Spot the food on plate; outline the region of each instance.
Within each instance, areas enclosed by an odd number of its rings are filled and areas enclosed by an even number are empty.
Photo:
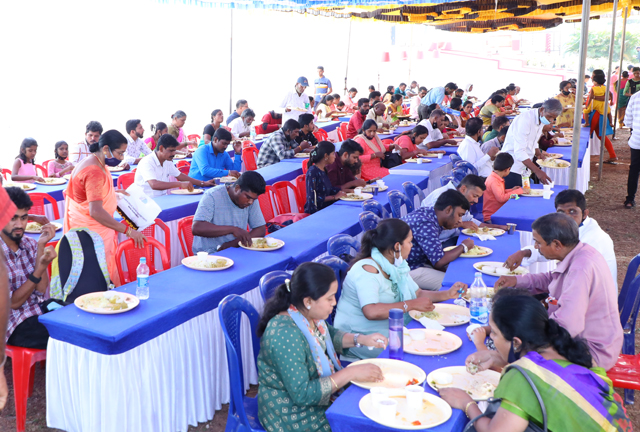
[[[538,160],[539,165],[546,167],[555,168],[566,168],[570,166],[570,163],[562,160],[554,159],[547,159],[543,160]]]
[[[413,379],[408,380],[406,385],[408,386],[411,385],[415,385],[419,383],[419,381],[415,378],[411,378]]]
[[[38,183],[54,184],[61,183],[61,179],[57,178],[44,178],[43,181],[42,181]]]
[[[6,188],[7,187],[16,187],[21,188],[24,190],[30,190],[34,188],[35,188],[35,186],[31,184],[27,183],[21,183],[5,182],[3,186]]]
[[[493,287],[488,287],[487,290],[486,298],[489,299],[493,298],[495,291]],[[470,301],[470,294],[468,290],[463,296],[463,297],[466,301]]]
[[[478,371],[478,365],[474,363],[470,362],[466,364],[467,372],[468,372],[473,375],[475,375]]]
[[[468,389],[467,393],[476,395],[476,397],[484,399],[490,397],[492,397],[496,387],[495,385],[489,382],[482,380],[472,380]],[[477,364],[476,367],[477,370]]]
[[[221,177],[220,180],[221,183],[232,183],[236,181],[237,179],[236,177],[232,176],[223,176],[225,177]]]
[[[447,386],[452,384],[453,382],[453,376],[449,373],[441,371],[437,371],[439,372],[434,373],[431,380],[431,384],[434,386]]]
[[[266,249],[276,247],[280,244],[277,240],[268,238],[255,238],[253,239],[252,240],[252,245],[251,247],[255,248]]]
[[[361,195],[358,195],[354,193],[350,193],[346,195],[346,198],[355,200],[359,200],[364,199]]]
[[[227,266],[227,260],[225,259],[216,259],[215,261],[207,260],[201,261],[203,260],[198,260],[194,261],[191,265],[198,268],[212,269],[215,268],[222,268]]]
[[[41,232],[42,230],[43,225],[39,223],[35,222],[28,222],[26,226],[26,231],[29,232]]]
[[[106,292],[101,296],[88,296],[82,299],[82,306],[87,309],[95,311],[111,311],[124,310],[130,308],[127,302],[127,298],[112,292]]]
[[[441,318],[441,314],[437,313],[439,312],[432,311],[428,311],[430,312],[424,312],[417,314],[419,320],[421,318],[426,318],[434,320],[437,320]]]
[[[487,255],[489,252],[485,248],[477,246],[474,246],[466,252],[465,255],[478,256]]]
[[[474,264],[474,268],[488,274],[500,276],[505,275],[513,275],[511,276],[523,275],[529,272],[526,269],[519,267],[512,271],[506,268],[502,265],[496,265],[500,263],[493,265],[478,263]]]

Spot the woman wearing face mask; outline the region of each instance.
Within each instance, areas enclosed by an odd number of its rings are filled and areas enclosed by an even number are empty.
[[[575,95],[571,91],[573,85],[568,81],[562,81],[560,84],[560,93],[554,98],[561,102],[563,109],[562,113],[556,120],[556,125],[559,127],[568,127],[572,128],[574,123],[575,99]]]
[[[66,193],[64,219],[64,233],[74,228],[86,227],[100,235],[104,242],[105,256],[108,257],[107,266],[112,283],[119,287],[120,282],[116,266],[115,254],[118,233],[122,233],[133,239],[137,247],[142,247],[146,238],[143,234],[115,220],[113,216],[117,206],[116,190],[114,189],[112,176],[106,167],[105,160],[108,154],[118,160],[122,160],[128,144],[127,139],[119,132],[115,130],[110,130],[101,135],[98,143],[90,144],[89,149],[91,155],[82,160],[75,168],[69,181]]]
[[[412,233],[408,224],[399,219],[385,219],[380,222],[376,229],[368,231],[364,234],[361,243],[361,250],[354,260],[343,284],[342,293],[337,306],[334,325],[341,330],[356,333],[366,334],[377,332],[388,336],[388,325],[389,309],[398,308],[405,311],[405,324],[411,320],[407,311],[414,310],[425,312],[434,310],[433,303],[456,298],[460,288],[464,292],[467,286],[458,282],[447,291],[433,291],[421,290],[409,274],[410,269],[406,260],[412,248]],[[382,349],[351,348],[343,355],[350,359],[378,357]]]
[[[497,351],[478,351],[467,358],[467,367],[481,371],[491,368],[498,363],[511,362],[494,393],[494,398],[502,400],[489,406],[485,414],[492,413],[475,421],[475,430],[479,432],[494,431],[525,432],[531,423],[539,428],[543,425],[541,405],[531,385],[524,376],[529,378],[537,390],[546,410],[548,432],[571,431],[591,432],[610,431],[631,431],[631,424],[604,369],[592,366],[592,358],[585,342],[571,337],[568,331],[549,318],[547,312],[540,302],[531,296],[503,296],[495,301],[489,320],[491,336]],[[440,396],[454,408],[463,410],[471,420],[482,414],[478,406],[464,390],[451,388],[440,389]]]
[[[257,331],[260,341],[260,350],[257,363],[259,381],[258,404],[258,414],[261,425],[267,430],[280,431],[331,431],[324,413],[331,403],[332,395],[354,380],[364,382],[377,382],[383,379],[382,371],[374,364],[356,365],[343,369],[338,357],[348,348],[361,345],[381,348],[387,344],[387,338],[381,334],[360,335],[342,332],[325,323],[334,308],[338,285],[334,271],[329,267],[319,263],[307,262],[297,267],[290,279],[278,287],[266,303]]]
[[[308,170],[306,174],[306,190],[307,200],[304,207],[305,213],[312,214],[328,206],[340,198],[347,195],[338,187],[333,187],[327,174],[326,170],[326,166],[334,163],[336,155],[334,144],[328,141],[321,141],[312,152],[308,161]]]

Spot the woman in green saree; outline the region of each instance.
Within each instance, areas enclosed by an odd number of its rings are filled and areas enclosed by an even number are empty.
[[[548,432],[578,431],[585,432],[627,432],[632,430],[631,423],[603,368],[592,367],[592,359],[586,343],[578,339],[573,339],[567,331],[549,318],[545,308],[533,296],[503,296],[494,303],[490,317],[491,337],[498,351],[482,351],[473,354],[467,358],[467,369],[487,370],[502,360],[520,366],[535,385],[546,408]],[[522,372],[514,368],[504,373],[493,397],[501,399],[500,406],[492,419],[484,417],[475,421],[475,429],[479,432],[524,432],[531,422],[541,427],[543,418],[539,401]],[[472,419],[482,414],[477,405],[465,391],[446,387],[439,393],[452,407],[463,410]]]
[[[260,352],[258,358],[259,389],[258,396],[259,418],[262,425],[268,432],[293,431],[331,431],[324,412],[331,403],[332,396],[351,381],[374,382],[383,380],[382,372],[378,366],[370,364],[356,365],[343,369],[338,358],[343,349],[361,345],[379,348],[386,346],[388,338],[378,333],[363,335],[342,332],[325,323],[336,304],[335,296],[338,286],[334,271],[326,265],[311,262],[302,264],[295,270],[291,278],[277,288],[266,304],[258,328],[258,334],[261,338]]]

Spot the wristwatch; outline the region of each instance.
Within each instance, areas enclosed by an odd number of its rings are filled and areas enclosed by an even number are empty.
[[[42,278],[38,278],[33,275],[33,273],[31,273],[30,275],[29,273],[28,279],[34,283],[37,284],[41,282]]]
[[[464,253],[467,253],[468,251],[468,247],[463,243],[460,245],[463,247]]]
[[[357,340],[360,335],[359,333],[355,333],[353,337],[354,345],[355,347],[360,348],[362,346]]]

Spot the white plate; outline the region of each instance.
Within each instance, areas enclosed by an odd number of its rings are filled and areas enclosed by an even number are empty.
[[[519,196],[524,197],[543,197],[543,189],[532,189],[531,188],[530,193],[526,194],[524,193]],[[555,193],[553,192],[555,191],[551,190],[551,194]]]
[[[505,234],[505,230],[500,229],[496,228],[490,228],[488,232],[483,232],[477,233],[473,232],[469,229],[464,229],[463,228],[462,233],[469,236],[473,236],[476,234],[489,234],[495,237],[500,236]],[[481,230],[484,227],[480,227]]]
[[[186,189],[175,189],[177,190],[172,190],[171,193],[173,195],[193,195],[202,194],[204,191],[204,189],[194,189],[193,191],[189,191]]]
[[[39,229],[35,230],[36,229],[25,229],[25,233],[36,234],[40,234],[42,231],[41,232],[42,224]],[[54,226],[56,231],[57,231],[63,228],[63,225],[59,223],[55,222],[50,222],[50,224]],[[28,226],[30,222],[27,225],[28,228]]]
[[[174,159],[186,159],[187,155],[181,154],[176,154],[175,156],[174,154]]]
[[[475,255],[463,252],[459,257],[464,258],[483,258],[493,253],[493,250],[489,248],[475,245],[474,247],[476,247],[482,251],[482,252],[486,252],[481,255]],[[453,249],[458,246],[451,246],[443,249],[445,252],[449,251]]]
[[[381,387],[403,389],[407,386],[409,381],[414,380],[413,384],[421,384],[426,378],[426,373],[420,367],[404,361],[391,359],[378,358],[357,361],[347,366],[348,367],[364,364],[374,364],[378,366],[382,369],[384,380],[381,382],[363,382],[351,381],[354,385],[367,389],[375,387]]]
[[[68,181],[64,178],[46,178],[44,182],[39,181],[35,181],[35,183],[45,185],[59,185],[64,184]]]
[[[373,192],[374,189],[378,189],[379,192],[382,192],[388,189],[388,186],[384,185],[386,186],[379,187],[375,184],[371,184],[373,185],[368,185],[364,187],[363,187],[362,191],[365,192]]]
[[[562,154],[554,153],[548,153],[547,155],[547,159],[560,159],[564,156]]]
[[[237,179],[237,178],[233,176],[226,176],[219,178],[219,182],[224,184],[229,183],[233,183],[238,180]]]
[[[558,164],[562,164],[562,166],[553,166],[549,165],[549,160],[542,160],[538,159],[539,160],[536,160],[537,164],[541,166],[542,167],[558,169],[565,169],[570,167],[570,162],[564,161],[563,160],[551,159],[553,161],[557,161]]]
[[[106,292],[96,292],[83,295],[75,299],[74,304],[79,308],[90,313],[107,315],[112,314],[118,314],[127,312],[133,309],[139,305],[140,301],[135,295],[127,293],[112,291],[108,291]],[[105,294],[113,296],[114,295],[121,297],[127,305],[127,309],[113,310],[92,306],[88,303],[93,299],[100,298],[105,296]]]
[[[120,167],[118,166],[114,167],[108,166],[107,169],[108,171],[113,172],[120,172],[124,170],[124,167]]]
[[[63,175],[63,178],[67,179],[65,180],[70,180],[71,178],[71,174],[70,174]]]
[[[362,196],[357,198],[351,197],[341,197],[340,200],[356,202],[367,200],[373,198],[373,195],[368,193],[362,193]]]
[[[277,250],[281,248],[285,245],[285,242],[281,240],[276,239],[272,239],[277,241],[278,243],[276,246],[264,248],[250,247],[248,247],[244,246],[241,242],[238,243],[240,247],[249,250],[263,252],[267,252]],[[253,238],[255,239],[253,240],[257,239],[259,238]]]
[[[3,187],[7,188],[8,187],[16,187],[21,188],[26,191],[28,191],[36,189],[36,187],[34,184],[26,183],[21,183],[15,182],[5,181],[3,185]]]
[[[443,355],[458,350],[462,345],[462,340],[456,335],[443,330],[423,329],[411,329],[405,330],[404,343],[404,352],[416,355],[426,356]],[[420,340],[415,340],[410,336],[415,332],[424,334],[424,339]]]
[[[443,326],[457,326],[465,324],[470,321],[470,312],[468,308],[452,304],[442,303],[437,303],[433,312],[435,312],[441,315],[436,321]],[[418,311],[410,311],[409,315],[416,321],[423,316],[423,313]]]
[[[182,264],[187,267],[195,270],[204,271],[216,271],[225,270],[229,268],[234,264],[233,260],[225,257],[212,255],[208,255],[207,260],[212,261],[219,259],[227,260],[226,266],[217,268],[210,268],[200,267],[195,264],[198,260],[197,256],[186,257],[182,259]]]
[[[493,395],[493,390],[485,393],[480,387],[485,383],[490,383],[494,388],[498,386],[500,379],[500,373],[492,370],[481,371],[472,376],[466,369],[466,366],[452,366],[438,369],[431,372],[427,378],[427,383],[436,391],[440,388],[450,387],[459,388],[467,392],[476,401],[486,400]],[[442,386],[434,384],[433,375],[440,372],[450,374],[454,377],[452,384]]]
[[[308,158],[310,157],[310,153],[306,153],[302,152],[294,155],[295,158]]]
[[[502,276],[493,272],[493,273],[486,271],[482,269],[483,266],[502,267],[504,263],[500,262],[478,262],[473,264],[473,267],[478,271],[485,274],[497,277]],[[529,273],[529,271],[521,266],[515,269],[515,274],[513,271],[505,276],[511,276],[524,275]]]
[[[423,163],[428,163],[432,162],[432,160],[427,158],[409,158],[405,160],[405,162],[412,163],[417,163],[418,161],[418,159],[422,159]]]
[[[452,409],[449,404],[442,399],[434,395],[427,393],[423,393],[423,406],[421,410],[415,410],[408,407],[406,403],[405,392],[403,389],[392,389],[389,392],[389,397],[398,402],[398,413],[396,416],[395,421],[389,422],[379,419],[377,409],[372,403],[372,398],[370,393],[365,395],[359,402],[359,408],[364,415],[374,421],[382,425],[396,429],[407,430],[421,430],[434,427],[444,423],[452,416]],[[411,424],[417,420],[420,424]]]

